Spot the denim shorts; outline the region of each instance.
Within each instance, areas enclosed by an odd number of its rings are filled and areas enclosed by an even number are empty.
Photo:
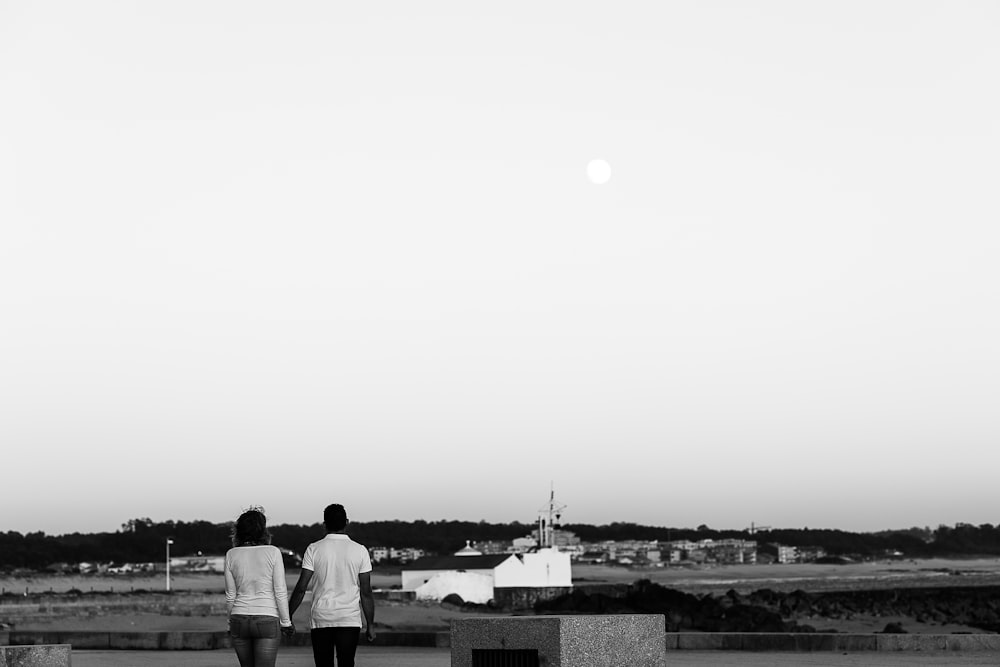
[[[279,622],[277,617],[262,615],[253,615],[235,614],[230,616],[229,623],[229,633],[232,638],[241,639],[271,639],[279,637]]]

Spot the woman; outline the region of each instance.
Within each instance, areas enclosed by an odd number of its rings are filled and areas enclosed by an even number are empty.
[[[241,667],[274,667],[281,634],[294,634],[294,629],[289,614],[285,574],[281,552],[271,544],[263,508],[252,508],[242,513],[235,523],[232,538],[233,548],[226,553],[225,564],[226,600],[229,613],[229,633]]]

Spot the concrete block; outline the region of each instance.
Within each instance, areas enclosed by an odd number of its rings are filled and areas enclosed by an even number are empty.
[[[415,631],[411,632],[403,631],[383,631],[377,633],[374,644],[381,646],[401,646],[432,647],[436,646],[437,638],[437,632],[427,632]]]
[[[92,640],[96,648],[107,648],[107,634],[85,632],[81,633],[52,631],[22,631],[12,630],[9,634],[9,644],[22,646],[37,645],[51,645],[74,644],[73,637],[79,634],[84,642],[88,638]]]
[[[225,631],[176,631],[159,633],[159,650],[212,650],[230,647],[229,634]]]
[[[796,636],[792,633],[741,633],[741,649],[745,651],[792,651],[796,650]]]
[[[29,646],[13,645],[11,646],[0,646],[0,667],[71,667],[71,647],[67,645],[33,645]]]
[[[828,651],[834,650],[834,646],[833,635],[828,633],[797,633],[793,635],[794,639],[794,650],[801,652]]]
[[[156,632],[112,632],[108,633],[109,639],[109,648],[113,649],[130,650],[158,650],[160,647],[160,633]]]
[[[948,635],[908,634],[885,634],[877,633],[876,638],[879,651],[943,651],[948,649]]]
[[[947,636],[947,642],[948,650],[963,651],[1000,651],[1000,634],[951,634]]]
[[[87,649],[97,650],[102,649],[106,649],[110,647],[109,634],[104,632],[68,631],[58,633],[59,643],[69,644],[78,650]]]
[[[9,645],[17,645],[21,646],[51,644],[59,644],[64,643],[59,633],[49,632],[27,632],[14,630],[9,632],[8,641]]]
[[[730,651],[741,650],[741,635],[734,633],[706,633],[686,632],[684,633],[676,633],[677,639],[676,647],[680,650],[726,650]]]
[[[832,638],[832,650],[842,652],[855,652],[874,651],[878,650],[877,637],[875,634],[837,634],[828,635]]]
[[[665,636],[665,617],[659,614],[635,615],[616,615],[491,616],[453,620],[451,627],[451,667],[472,667],[472,650],[511,651],[528,649],[537,651],[540,664],[549,667],[619,667],[624,664],[633,667],[666,667]]]
[[[311,635],[309,629],[298,629],[294,635],[288,636],[282,636],[281,641],[281,646],[301,647],[311,646]],[[225,634],[223,647],[231,647],[231,639],[227,632]],[[362,644],[366,643],[362,640]]]

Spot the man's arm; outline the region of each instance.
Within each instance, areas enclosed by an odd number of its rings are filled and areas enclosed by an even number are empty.
[[[374,620],[375,615],[374,602],[374,597],[371,585],[370,572],[359,573],[358,578],[360,590],[361,606],[366,623],[366,641],[371,642],[375,639]]]
[[[309,583],[313,575],[313,571],[304,568],[300,570],[300,576],[297,582],[289,600],[289,611],[290,617],[294,616],[295,612],[301,603],[308,588]]]

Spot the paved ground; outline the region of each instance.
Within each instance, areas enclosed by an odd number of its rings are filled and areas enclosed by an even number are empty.
[[[176,665],[186,667],[238,667],[238,662],[232,649],[209,651],[96,651],[74,650],[72,654],[72,667],[164,667]],[[357,663],[358,667],[450,667],[450,649],[421,649],[405,647],[363,647],[359,647]],[[314,667],[311,647],[281,647],[277,663],[278,667]]]
[[[667,666],[675,667],[932,667],[1000,665],[1000,655],[988,652],[948,653],[887,652],[837,653],[773,653],[706,651],[669,651],[667,655]],[[233,667],[238,664],[232,650],[200,651],[82,651],[72,651],[73,667],[163,667],[175,665],[187,667]],[[385,647],[360,647],[358,656],[357,667],[450,667],[450,650]],[[278,667],[313,667],[311,648],[282,648],[278,660]]]

